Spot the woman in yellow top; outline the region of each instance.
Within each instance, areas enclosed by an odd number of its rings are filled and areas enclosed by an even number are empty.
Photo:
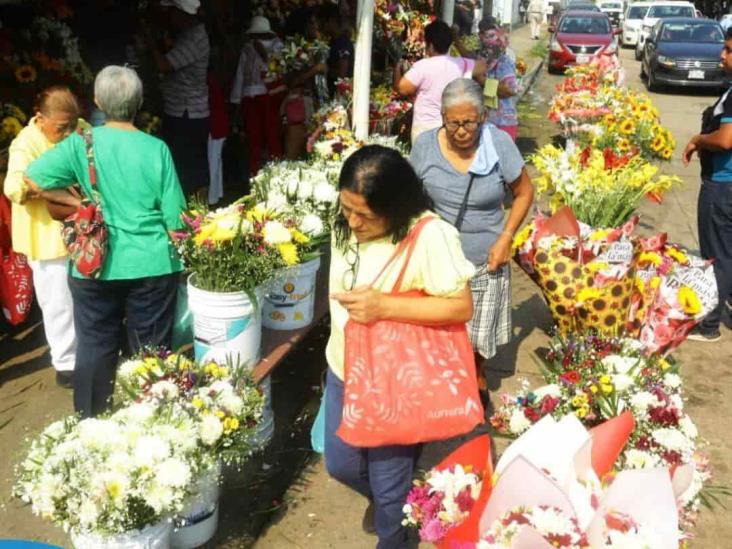
[[[73,318],[73,304],[67,281],[68,270],[66,249],[61,236],[62,223],[51,218],[44,199],[31,197],[31,193],[24,179],[25,171],[31,163],[75,130],[80,112],[78,102],[70,90],[63,86],[52,86],[39,94],[36,107],[36,114],[10,144],[7,176],[4,183],[4,193],[12,202],[12,237],[14,250],[27,256],[32,269],[36,296],[42,312],[46,337],[49,345],[52,362],[56,372],[56,383],[64,387],[71,388],[76,350],[76,339]]]
[[[385,446],[373,448],[359,448],[348,445],[335,435],[342,419],[345,341],[344,331],[347,320],[366,323],[385,319],[435,325],[467,322],[472,316],[472,298],[468,283],[476,270],[463,254],[457,230],[438,218],[425,225],[420,235],[406,271],[401,291],[422,290],[427,296],[416,298],[391,296],[383,293],[391,290],[403,265],[403,259],[396,259],[381,277],[374,288],[367,288],[382,269],[413,225],[424,216],[431,216],[432,203],[410,164],[395,150],[379,146],[367,146],[356,152],[345,162],[339,178],[340,212],[335,225],[330,274],[330,291],[331,333],[326,352],[328,365],[325,410],[325,463],[330,475],[368,498],[370,502],[364,522],[365,530],[372,515],[379,549],[403,548],[406,542],[406,532],[402,524],[402,508],[411,485],[418,446]]]

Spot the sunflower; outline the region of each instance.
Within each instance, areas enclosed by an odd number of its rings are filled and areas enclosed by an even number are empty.
[[[35,81],[37,77],[37,71],[33,66],[29,65],[24,65],[16,68],[15,74],[16,80],[20,83],[27,83]]]
[[[630,151],[632,147],[632,145],[630,141],[626,138],[620,138],[617,142],[617,148],[620,153],[625,153]]]
[[[663,159],[668,160],[672,157],[673,153],[673,148],[668,146],[662,150],[660,154],[660,155]]]
[[[636,132],[636,126],[635,122],[631,119],[627,119],[619,124],[619,128],[620,132],[626,135],[630,135]]]
[[[702,308],[702,304],[698,296],[692,289],[687,286],[682,286],[679,290],[677,296],[679,304],[684,312],[689,315],[695,316],[701,312]]]
[[[22,129],[22,125],[17,118],[11,116],[7,116],[2,121],[2,132],[14,138]]]
[[[667,147],[666,141],[663,135],[657,135],[652,141],[650,146],[653,151],[659,154],[663,149]]]

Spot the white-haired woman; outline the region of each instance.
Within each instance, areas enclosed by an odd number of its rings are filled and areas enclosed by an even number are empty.
[[[533,188],[520,153],[508,134],[487,122],[481,86],[474,81],[465,78],[455,80],[446,86],[442,95],[441,107],[443,126],[420,135],[413,147],[410,160],[434,202],[437,213],[459,229],[464,254],[478,269],[471,283],[474,306],[473,318],[469,324],[469,332],[476,354],[486,359],[495,355],[497,346],[508,342],[511,334],[510,299],[511,295],[509,263],[513,236],[527,215],[533,200]],[[513,205],[508,215],[504,214],[503,201],[507,192],[513,194]]]
[[[137,129],[132,123],[143,99],[142,83],[133,69],[109,65],[97,75],[94,86],[95,102],[106,115],[106,124],[92,130],[92,146],[101,205],[109,233],[108,247],[100,278],[86,279],[73,268],[69,278],[79,348],[84,350],[77,354],[74,378],[74,408],[85,417],[94,416],[105,410],[113,390],[116,366],[123,343],[123,318],[127,318],[126,329],[130,348],[134,351],[142,345],[169,345],[174,315],[177,277],[182,266],[167,233],[180,227],[180,213],[186,204],[169,150],[162,141]],[[29,166],[26,175],[30,186],[38,191],[66,188],[78,181],[86,197],[91,193],[85,139],[77,134],[73,134]]]

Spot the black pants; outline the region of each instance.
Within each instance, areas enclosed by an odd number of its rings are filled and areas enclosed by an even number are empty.
[[[698,202],[698,228],[701,254],[704,259],[714,259],[714,271],[718,289],[719,301],[717,308],[706,316],[700,324],[700,330],[704,333],[714,332],[718,330],[722,313],[726,301],[732,299],[732,183],[715,183],[704,179],[701,186]]]
[[[142,346],[150,345],[170,347],[175,310],[178,273],[168,275],[128,280],[101,281],[68,277],[74,305],[74,319],[77,337],[77,351],[74,375],[74,409],[85,418],[96,416],[109,408],[109,398],[113,393],[116,368],[125,337],[123,321],[126,316],[126,335],[131,352],[136,352]]]
[[[170,149],[179,179],[184,192],[188,195],[194,193],[197,189],[208,186],[210,179],[208,161],[209,118],[189,118],[187,114],[182,117],[174,117],[166,115],[163,118],[162,137]]]

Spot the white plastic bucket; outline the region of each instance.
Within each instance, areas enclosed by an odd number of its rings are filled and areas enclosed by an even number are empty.
[[[273,437],[275,425],[273,408],[272,404],[271,377],[267,376],[266,378],[262,379],[259,385],[264,393],[264,402],[261,421],[258,424],[254,433],[251,437],[250,442],[255,450],[260,449],[265,447]]]
[[[171,534],[170,545],[171,549],[193,549],[206,543],[214,537],[218,526],[219,514],[219,480],[221,473],[221,464],[217,463],[212,469],[204,473],[198,481],[196,487],[197,493],[190,498],[183,509],[175,520],[175,528]]]
[[[245,292],[218,293],[201,290],[195,286],[195,273],[188,279],[188,297],[189,307],[193,317],[194,354],[197,361],[202,362],[213,360],[224,363],[228,357],[235,363],[246,364],[253,368],[260,359],[261,337],[261,306],[252,302]]]
[[[168,520],[146,527],[140,531],[127,532],[114,536],[106,537],[90,534],[71,533],[72,543],[75,549],[168,549],[170,545],[170,537],[172,529],[172,523]]]
[[[317,273],[321,262],[319,257],[312,260],[285,270],[276,277],[263,301],[263,326],[275,330],[292,330],[306,327],[312,322],[314,310]]]

